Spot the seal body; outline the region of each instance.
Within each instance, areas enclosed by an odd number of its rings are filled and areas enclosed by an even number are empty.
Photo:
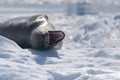
[[[33,16],[23,17],[19,17],[9,20],[5,22],[0,25],[0,35],[1,35],[10,39],[14,41],[20,46],[23,48],[30,48],[42,50],[46,50],[52,48],[62,41],[65,35],[64,32],[60,31],[56,31],[53,25],[48,21],[48,17],[45,15],[35,15]]]

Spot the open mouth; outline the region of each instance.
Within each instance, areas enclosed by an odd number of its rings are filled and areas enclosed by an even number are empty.
[[[49,44],[52,45],[59,42],[63,40],[65,36],[64,32],[60,31],[48,31],[49,35],[50,40],[49,38]]]

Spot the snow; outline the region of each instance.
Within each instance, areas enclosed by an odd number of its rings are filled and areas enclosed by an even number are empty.
[[[109,15],[94,15],[74,16],[66,16],[58,14],[47,15],[50,17],[50,21],[54,24],[56,29],[64,31],[66,33],[66,37],[64,40],[64,44],[61,50],[40,51],[31,49],[23,49],[18,46],[15,42],[4,37],[0,36],[0,80],[52,80],[120,80],[120,50],[120,42],[119,27],[119,23],[120,19],[119,18],[119,14]],[[10,18],[14,17],[16,16],[4,17],[6,16],[1,16],[1,22],[6,21],[4,20]]]
[[[80,16],[74,15],[69,16],[59,13],[55,13],[53,14],[47,13],[49,19],[53,24],[55,26],[56,30],[61,30],[65,32],[66,36],[63,42],[63,44],[62,49],[58,50],[41,51],[32,49],[23,49],[17,45],[14,41],[8,39],[2,36],[0,36],[0,80],[120,80],[120,13],[115,13],[111,14],[101,13],[94,15],[86,14],[88,15],[78,15]],[[19,8],[17,13],[13,12],[14,13],[13,15],[9,13],[0,15],[0,23],[1,23],[11,18],[13,18],[19,16],[26,16],[36,14],[36,12],[27,12],[29,13],[23,12],[28,9],[26,8],[24,9],[22,13]],[[66,0],[54,0],[50,1],[46,0],[36,0],[32,1],[26,0],[22,0],[21,3],[30,4],[36,4],[36,2],[42,4],[44,1],[54,3],[59,2],[63,2]],[[18,0],[1,0],[1,4],[6,3],[6,2],[10,4],[17,3],[20,1]],[[116,5],[119,4],[119,0],[104,0],[105,2],[104,4],[108,3],[110,4],[114,2]],[[86,1],[94,3],[101,3],[104,1],[102,0],[85,0]],[[84,1],[84,0],[71,0],[71,2],[73,2]],[[9,12],[6,8],[4,9]],[[119,12],[119,10],[115,10],[117,11]],[[1,12],[2,13],[2,9]]]
[[[15,3],[20,4],[37,4],[50,3],[59,3],[72,2],[72,3],[83,2],[96,3],[104,3],[102,2],[110,4],[111,3],[119,4],[119,0],[98,0],[100,1],[96,0],[69,0],[71,1],[67,0],[33,0],[35,1],[31,0],[1,0],[0,3],[1,4],[7,4],[5,3],[10,4],[17,4]],[[19,2],[20,1],[22,2]]]
[[[4,45],[2,46],[0,46],[0,49],[2,50],[6,49],[4,50],[12,50],[13,48],[14,51],[21,50],[21,49],[15,42],[4,37],[0,36],[0,45]]]

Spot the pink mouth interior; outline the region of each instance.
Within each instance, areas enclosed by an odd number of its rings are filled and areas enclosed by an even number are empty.
[[[57,43],[63,40],[65,36],[64,32],[60,31],[49,31],[49,38],[50,36],[49,43],[51,45]]]

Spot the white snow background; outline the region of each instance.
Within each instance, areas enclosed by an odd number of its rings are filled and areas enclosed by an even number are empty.
[[[48,14],[50,20],[53,24],[57,30],[61,30],[65,32],[66,35],[62,49],[59,50],[41,51],[30,49],[23,49],[18,46],[15,42],[4,37],[0,36],[0,80],[120,80],[120,14],[108,14],[100,13],[102,14],[94,15],[84,15],[78,16],[74,15],[72,16],[68,16],[60,14]],[[0,18],[0,22],[2,22],[9,19],[18,16],[22,16],[18,14],[14,14],[16,15],[5,16],[7,15],[1,15]]]

